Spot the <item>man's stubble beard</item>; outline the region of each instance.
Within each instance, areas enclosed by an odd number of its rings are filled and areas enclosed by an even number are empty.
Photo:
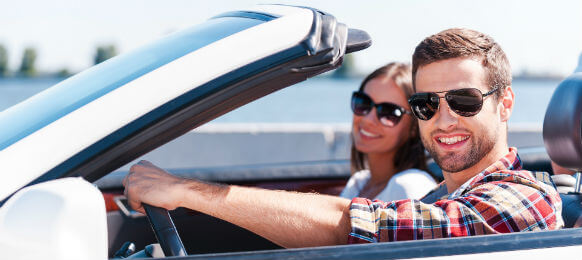
[[[459,172],[473,166],[483,159],[488,154],[492,151],[497,141],[497,135],[475,137],[472,132],[469,145],[469,151],[465,153],[461,151],[455,153],[451,152],[444,154],[438,154],[436,151],[436,143],[431,141],[434,139],[425,140],[425,136],[421,136],[422,142],[431,156],[442,170],[451,173]]]

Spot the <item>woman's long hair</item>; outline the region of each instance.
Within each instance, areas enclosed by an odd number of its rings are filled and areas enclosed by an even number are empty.
[[[410,130],[412,134],[406,142],[398,148],[394,160],[394,166],[397,172],[411,168],[415,168],[423,170],[427,170],[425,151],[420,138],[417,119],[412,115],[413,119]],[[366,84],[371,80],[380,76],[384,76],[390,79],[399,87],[403,90],[407,99],[413,94],[411,72],[411,66],[405,63],[393,62],[379,68],[367,76],[362,82],[358,91],[363,91]],[[357,150],[354,143],[352,132],[351,159],[351,170],[352,174],[356,172],[368,168],[367,163],[367,155]]]

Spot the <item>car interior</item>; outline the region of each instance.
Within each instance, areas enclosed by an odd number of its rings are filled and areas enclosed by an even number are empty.
[[[195,87],[185,84],[183,93],[178,91],[152,108],[144,106],[122,121],[85,141],[86,146],[72,147],[69,154],[62,154],[62,161],[48,161],[42,165],[51,167],[41,171],[30,180],[22,180],[24,188],[14,194],[16,201],[8,197],[0,203],[8,211],[5,223],[14,234],[24,234],[11,253],[16,256],[25,247],[35,248],[34,253],[62,250],[45,242],[53,232],[56,238],[65,237],[78,244],[68,245],[66,250],[88,251],[82,246],[92,246],[102,251],[106,241],[110,258],[123,258],[145,248],[155,257],[161,249],[149,246],[161,242],[159,234],[151,229],[157,226],[159,232],[172,229],[179,233],[179,238],[190,258],[210,256],[224,258],[222,253],[237,252],[247,253],[246,258],[254,253],[281,247],[249,231],[219,219],[188,209],[180,208],[170,212],[158,212],[159,221],[152,221],[153,212],[146,217],[128,207],[121,181],[128,171],[115,169],[221,115],[268,94],[340,66],[345,54],[368,48],[372,40],[364,31],[348,28],[324,12],[313,10],[315,21],[307,38],[292,47],[268,55],[263,59],[244,64]],[[497,243],[497,248],[523,250],[522,235],[538,242],[526,244],[527,248],[551,247],[579,245],[582,240],[582,232],[577,231],[582,224],[582,176],[576,175],[552,175],[562,198],[566,232],[553,236],[555,231],[459,238],[452,244],[448,239],[396,242],[387,247],[380,243],[356,252],[349,246],[314,248],[321,251],[310,254],[309,249],[277,250],[279,257],[286,253],[288,258],[329,258],[344,254],[352,258],[364,258],[365,254],[387,254],[391,257],[450,255],[457,246],[478,250]],[[215,182],[270,189],[338,195],[345,185],[350,175],[349,159],[329,161],[283,163],[222,167],[165,169],[179,176]],[[543,131],[545,146],[520,148],[520,156],[526,170],[552,172],[551,161],[578,171],[582,169],[582,74],[578,73],[564,80],[555,91],[545,117]],[[114,61],[87,72],[78,82],[70,81],[65,87],[49,93],[55,96],[68,88],[83,86],[91,91],[96,90],[89,84],[79,84],[85,81],[106,89],[99,89],[99,94],[116,94],[113,98],[121,98],[120,92],[132,94],[135,90],[158,90],[146,84],[136,84],[130,87],[102,74],[119,70]],[[93,101],[69,99],[76,106],[68,106],[65,114],[83,115],[90,112],[103,113],[106,102],[98,103],[97,95]],[[250,19],[253,23],[270,21],[274,17],[253,12],[236,12],[223,15],[230,21],[235,17]],[[49,185],[62,196],[79,205],[62,203],[59,199],[44,203],[50,197],[41,191]],[[170,55],[150,67],[155,72],[164,72],[161,65],[177,57]],[[88,128],[80,122],[70,119],[72,127],[61,122],[58,129]],[[443,180],[438,166],[429,159],[429,169],[437,180]],[[29,155],[28,146],[22,145],[15,148],[19,154]],[[42,235],[45,240],[36,245],[27,238]],[[135,83],[149,74],[123,79]],[[105,202],[106,221],[102,218],[103,208],[90,206],[102,205],[102,196]],[[31,117],[35,113],[29,113],[26,119],[36,126],[36,118]],[[45,131],[32,140],[45,140]],[[24,216],[34,216],[35,223],[27,222]],[[67,215],[56,209],[52,205],[61,205]],[[10,141],[15,142],[23,137],[18,133]],[[84,236],[85,241],[75,237],[73,231]],[[115,84],[103,83],[96,80],[113,80]],[[411,246],[419,246],[426,250],[410,250]],[[274,254],[255,258],[279,258]],[[177,37],[168,43],[184,42]],[[32,110],[42,106],[34,104],[28,107]],[[121,67],[134,70],[130,63]],[[58,186],[61,179],[68,187]],[[61,132],[55,131],[53,136],[61,137]],[[1,238],[11,240],[16,239],[7,235]],[[134,62],[132,57],[126,55],[127,61]],[[182,63],[171,63],[181,69]],[[89,103],[97,105],[85,110]],[[44,149],[53,149],[51,145],[44,145]],[[90,214],[93,218],[77,217]],[[42,226],[46,230],[32,230]],[[161,221],[169,226],[158,226]],[[57,220],[47,224],[44,220]],[[67,225],[67,230],[58,225]],[[55,102],[63,99],[54,97]],[[54,120],[65,116],[57,115]],[[79,191],[68,189],[78,187]]]
[[[580,174],[570,175],[553,175],[550,159],[568,168],[577,170],[582,169],[582,135],[580,118],[582,118],[582,75],[576,74],[562,82],[556,90],[548,107],[544,122],[543,135],[546,149],[524,149],[519,153],[526,170],[550,172],[564,203],[562,212],[566,228],[580,227],[582,223],[582,188]],[[211,169],[182,169],[176,172],[180,176],[191,177],[231,184],[303,192],[316,192],[322,194],[338,195],[350,176],[349,160],[342,161],[281,165],[268,165],[236,168],[230,167]],[[192,210],[180,208],[170,213],[188,254],[203,254],[277,249],[281,247],[253,233],[224,221]],[[112,182],[99,182],[106,202],[109,245],[109,256],[113,257],[120,248],[128,249],[126,242],[132,242],[138,250],[157,241],[145,216],[129,209],[122,195],[124,190],[120,185],[120,181],[125,172],[115,172],[110,175]],[[429,161],[430,169],[436,179],[442,178],[439,168],[433,161]]]

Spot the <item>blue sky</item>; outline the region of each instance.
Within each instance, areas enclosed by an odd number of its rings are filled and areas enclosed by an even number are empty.
[[[582,47],[582,1],[557,0],[553,1],[517,1],[513,0],[473,1],[450,0],[438,1],[357,1],[326,0],[314,1],[254,1],[250,0],[220,1],[169,0],[165,1],[139,0],[111,0],[89,1],[59,0],[44,1],[26,0],[13,1],[1,0],[2,8],[0,19],[0,43],[5,45],[9,52],[12,69],[18,66],[23,49],[28,46],[36,47],[38,53],[37,66],[44,71],[55,71],[66,68],[76,72],[91,65],[96,46],[103,44],[115,44],[122,53],[140,46],[174,31],[199,23],[216,14],[261,3],[279,3],[312,6],[333,14],[339,20],[352,27],[366,30],[374,38],[372,47],[356,55],[356,65],[361,72],[368,72],[391,60],[409,61],[415,45],[425,37],[450,27],[465,27],[478,30],[493,36],[502,46],[508,55],[515,74],[525,70],[566,75],[572,72],[576,66]]]

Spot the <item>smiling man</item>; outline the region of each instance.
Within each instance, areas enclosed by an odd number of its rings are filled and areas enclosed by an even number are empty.
[[[406,200],[386,202],[357,198],[351,201],[333,196],[277,191],[208,183],[178,178],[145,161],[133,166],[124,181],[131,206],[143,213],[142,202],[166,208],[187,207],[222,219],[243,227],[285,247],[295,247],[353,243],[424,239],[541,230],[559,229],[563,226],[560,197],[551,184],[540,180],[548,180],[547,174],[524,171],[516,149],[507,146],[507,122],[513,109],[514,95],[511,86],[511,71],[506,56],[498,44],[489,36],[469,29],[450,29],[428,37],[418,45],[413,56],[413,82],[416,92],[409,100],[413,112],[418,118],[423,143],[444,173],[445,181],[436,192],[422,201]]]
[[[509,63],[500,46],[487,36],[473,30],[451,29],[427,38],[418,45],[413,56],[413,76],[416,93],[410,100],[415,115],[420,119],[421,137],[424,145],[443,171],[449,192],[454,190],[470,178],[504,156],[508,152],[507,135],[507,124],[513,108],[514,96],[511,86],[511,72]]]

